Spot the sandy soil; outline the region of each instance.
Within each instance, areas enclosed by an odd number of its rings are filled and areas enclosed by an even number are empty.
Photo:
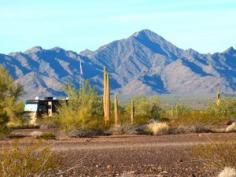
[[[197,161],[192,158],[192,148],[194,145],[207,143],[211,140],[219,141],[223,142],[227,140],[236,140],[236,133],[222,134],[217,133],[211,134],[207,134],[190,134],[174,135],[152,136],[114,136],[91,138],[78,138],[70,139],[52,140],[44,142],[57,154],[64,157],[64,167],[63,171],[68,170],[60,176],[118,176],[129,177],[138,176],[143,177],[147,176],[152,177],[152,176],[161,177],[207,177],[216,176],[217,171],[211,171],[206,169],[201,162]],[[7,140],[9,141],[1,141],[0,146],[8,146],[13,141]],[[31,140],[26,139],[20,142],[27,144]]]

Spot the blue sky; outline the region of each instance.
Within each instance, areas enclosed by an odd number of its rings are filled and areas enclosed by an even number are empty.
[[[8,53],[14,51],[24,51],[29,48],[39,45],[47,49],[57,46],[78,52],[87,49],[95,50],[100,46],[115,40],[128,37],[135,32],[144,29],[149,29],[157,33],[179,47],[186,49],[192,48],[203,53],[223,51],[231,46],[236,47],[236,0],[115,0],[36,0],[0,0],[0,53]]]

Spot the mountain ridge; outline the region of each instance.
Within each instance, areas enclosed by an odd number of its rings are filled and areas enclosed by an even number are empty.
[[[50,49],[44,49],[40,46],[33,47],[23,52],[14,52],[7,54],[0,54],[0,62],[9,72],[17,82],[22,84],[26,91],[24,98],[32,98],[36,96],[63,96],[63,85],[70,82],[79,88],[80,79],[89,79],[92,84],[96,87],[99,93],[102,93],[103,78],[103,67],[106,66],[109,72],[111,80],[111,92],[126,95],[133,95],[142,94],[146,95],[161,94],[184,94],[193,93],[202,94],[200,93],[213,94],[220,87],[223,91],[231,94],[236,92],[236,51],[232,46],[224,51],[211,54],[202,54],[193,49],[181,49],[150,30],[145,29],[135,33],[124,39],[114,41],[100,47],[96,51],[86,50],[78,53],[73,51],[57,47]],[[81,76],[80,69],[80,63],[82,63],[84,73]]]

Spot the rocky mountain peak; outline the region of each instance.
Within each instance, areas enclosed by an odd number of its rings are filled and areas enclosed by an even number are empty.
[[[39,46],[34,47],[23,53],[18,52],[14,54],[4,55],[0,55],[0,63],[6,68],[16,81],[24,86],[26,95],[23,98],[33,98],[36,96],[40,96],[44,97],[45,95],[60,96],[64,95],[63,89],[63,85],[69,82],[73,84],[77,87],[79,86],[79,78],[89,80],[97,89],[101,94],[103,87],[103,67],[106,66],[109,72],[111,91],[113,93],[140,95],[147,95],[173,93],[190,94],[195,93],[214,94],[220,82],[222,87],[222,91],[228,93],[236,93],[236,51],[232,46],[223,53],[207,54],[202,54],[192,49],[184,50],[179,48],[154,32],[146,29],[135,33],[126,39],[118,40],[105,45],[94,51],[86,50],[78,54],[72,51],[68,51],[58,47],[46,50]]]
[[[36,46],[34,47],[33,47],[29,49],[26,50],[26,53],[36,53],[41,51],[44,49],[40,46]]]
[[[232,46],[228,48],[224,53],[232,54],[236,53],[236,51]]]
[[[143,40],[146,41],[144,40],[149,40],[156,43],[165,42],[166,40],[162,37],[160,36],[156,33],[150,30],[146,29],[142,30],[133,34],[131,37],[133,37],[137,39]]]

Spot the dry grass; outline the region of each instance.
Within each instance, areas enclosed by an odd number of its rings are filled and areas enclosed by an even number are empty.
[[[169,131],[169,127],[167,123],[163,122],[154,122],[156,121],[149,123],[147,126],[148,131],[152,134],[154,135],[167,133]]]
[[[181,116],[180,116],[177,118],[171,120],[170,125],[172,129],[180,133],[187,133],[191,132],[195,133],[206,132],[213,132],[215,129],[216,128],[221,125],[228,121],[229,119],[217,117],[213,114],[212,114],[207,111],[193,111]]]
[[[219,143],[213,141],[206,145],[199,145],[194,147],[193,150],[193,157],[203,162],[206,167],[209,168],[221,170],[225,168],[225,167],[229,167],[236,168],[236,141],[228,141],[223,143]]]
[[[233,123],[227,127],[225,131],[228,132],[235,132],[236,130],[236,122]]]
[[[1,160],[0,171],[1,177],[31,177],[35,176],[39,177],[48,176],[55,176],[57,169],[62,165],[61,160],[52,153],[49,148],[45,147],[42,146],[40,142],[33,143],[30,145],[25,146],[18,144],[20,143],[15,142],[13,146],[9,148],[9,147],[1,150],[0,153],[0,162]]]

